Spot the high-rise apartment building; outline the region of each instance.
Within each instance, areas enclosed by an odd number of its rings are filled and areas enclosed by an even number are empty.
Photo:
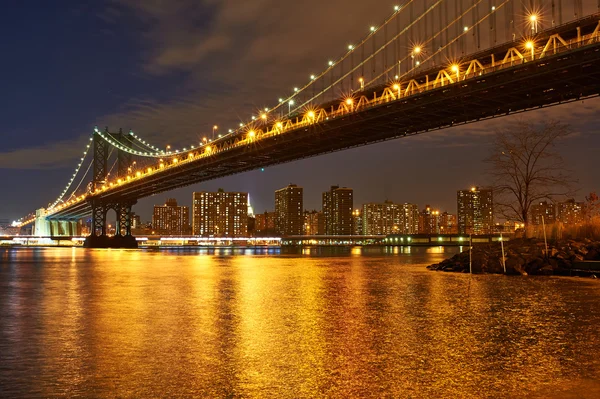
[[[544,224],[553,224],[556,220],[556,208],[555,204],[544,201],[536,204],[531,205],[531,216],[530,221],[531,225],[538,226]],[[543,224],[542,222],[542,216],[543,218]]]
[[[164,206],[154,206],[153,218],[152,221],[153,230],[156,234],[169,235],[180,235],[189,234],[189,208],[186,206],[178,206],[176,199],[168,199]]]
[[[279,234],[284,235],[302,235],[304,228],[303,203],[303,189],[295,184],[291,184],[286,187],[275,191],[275,201],[276,227]]]
[[[205,237],[245,237],[248,233],[248,194],[241,192],[228,192],[220,189],[216,192],[193,192],[193,234]]]
[[[407,234],[417,234],[419,230],[419,211],[417,205],[408,203],[398,204],[388,201],[382,203],[372,203],[363,205],[362,214],[362,221],[363,225],[362,234],[367,235]]]
[[[255,215],[255,233],[262,236],[269,235],[277,235],[276,222],[276,212],[269,212],[265,211],[264,213],[258,214]]]
[[[403,203],[405,204],[399,204],[400,212],[400,218],[399,216],[400,223],[398,231],[399,234],[414,234],[418,233],[419,225],[419,213],[417,204]]]
[[[493,195],[492,189],[486,189],[478,187],[473,187],[468,190],[461,190],[457,191],[458,227],[458,234],[490,234],[494,232]]]
[[[353,231],[353,218],[352,214],[353,206],[353,190],[350,188],[335,186],[331,186],[330,190],[322,194],[322,208],[324,220],[325,235],[352,235]]]
[[[455,214],[450,214],[447,212],[442,212],[439,217],[439,233],[444,234],[457,234],[458,232],[457,222],[457,218]]]
[[[425,209],[422,210],[419,215],[419,234],[440,234],[439,221],[440,212],[431,208],[430,205],[426,205]]]
[[[382,203],[373,203],[363,204],[362,216],[363,226],[363,235],[386,235],[400,232],[401,218],[400,206],[389,201]]]
[[[583,202],[576,202],[573,198],[568,200],[557,204],[557,220],[561,223],[567,225],[573,225],[578,224],[583,222]]]
[[[323,214],[315,210],[311,211],[304,211],[304,235],[320,235],[324,233],[319,229],[324,225],[321,221]]]

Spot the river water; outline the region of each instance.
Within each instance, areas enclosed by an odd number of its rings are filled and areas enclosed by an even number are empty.
[[[309,249],[297,253],[274,250],[92,250],[64,248],[0,249],[0,397],[246,397],[293,398],[325,397],[458,398],[600,398],[600,280],[576,278],[520,277],[444,273],[427,271],[424,266],[451,256],[454,250],[442,248],[391,250],[377,248],[337,250]]]

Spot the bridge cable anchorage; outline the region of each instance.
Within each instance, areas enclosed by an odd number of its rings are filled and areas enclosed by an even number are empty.
[[[51,209],[55,207],[60,201],[62,201],[65,195],[68,191],[72,184],[75,178],[79,172],[84,161],[90,149],[90,145],[89,143],[83,153],[83,156],[80,161],[78,165],[75,169],[75,172],[69,181],[64,189],[59,196],[49,207],[49,209]],[[92,138],[90,138],[91,142]]]

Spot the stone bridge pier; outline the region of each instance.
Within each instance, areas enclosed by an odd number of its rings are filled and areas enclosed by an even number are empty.
[[[131,235],[132,219],[132,207],[137,201],[128,201],[124,200],[112,202],[105,202],[97,200],[92,200],[92,230],[90,235],[85,240],[84,246],[88,248],[138,248],[137,240]],[[117,217],[116,234],[112,237],[107,236],[107,213],[111,210],[115,210]]]

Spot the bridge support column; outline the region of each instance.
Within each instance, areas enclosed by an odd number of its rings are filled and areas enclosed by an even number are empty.
[[[56,236],[60,235],[59,226],[59,224],[57,220],[53,220],[51,221],[50,222],[50,230],[51,236]]]
[[[33,234],[35,236],[41,237],[46,236],[51,236],[51,231],[50,222],[46,218],[46,210],[42,208],[36,211],[36,218],[34,223]]]
[[[65,220],[61,220],[60,222],[59,220],[59,234],[57,235],[68,236],[70,235],[70,222]]]
[[[120,201],[116,203],[107,203],[96,200],[92,200],[92,232],[86,239],[84,246],[91,248],[137,248],[137,242],[131,234],[131,210],[136,201]],[[108,237],[106,229],[106,215],[109,209],[114,209],[117,214],[117,220],[116,233],[114,237]]]
[[[72,236],[76,236],[80,235],[79,226],[78,222],[76,221],[70,221],[70,235]]]

